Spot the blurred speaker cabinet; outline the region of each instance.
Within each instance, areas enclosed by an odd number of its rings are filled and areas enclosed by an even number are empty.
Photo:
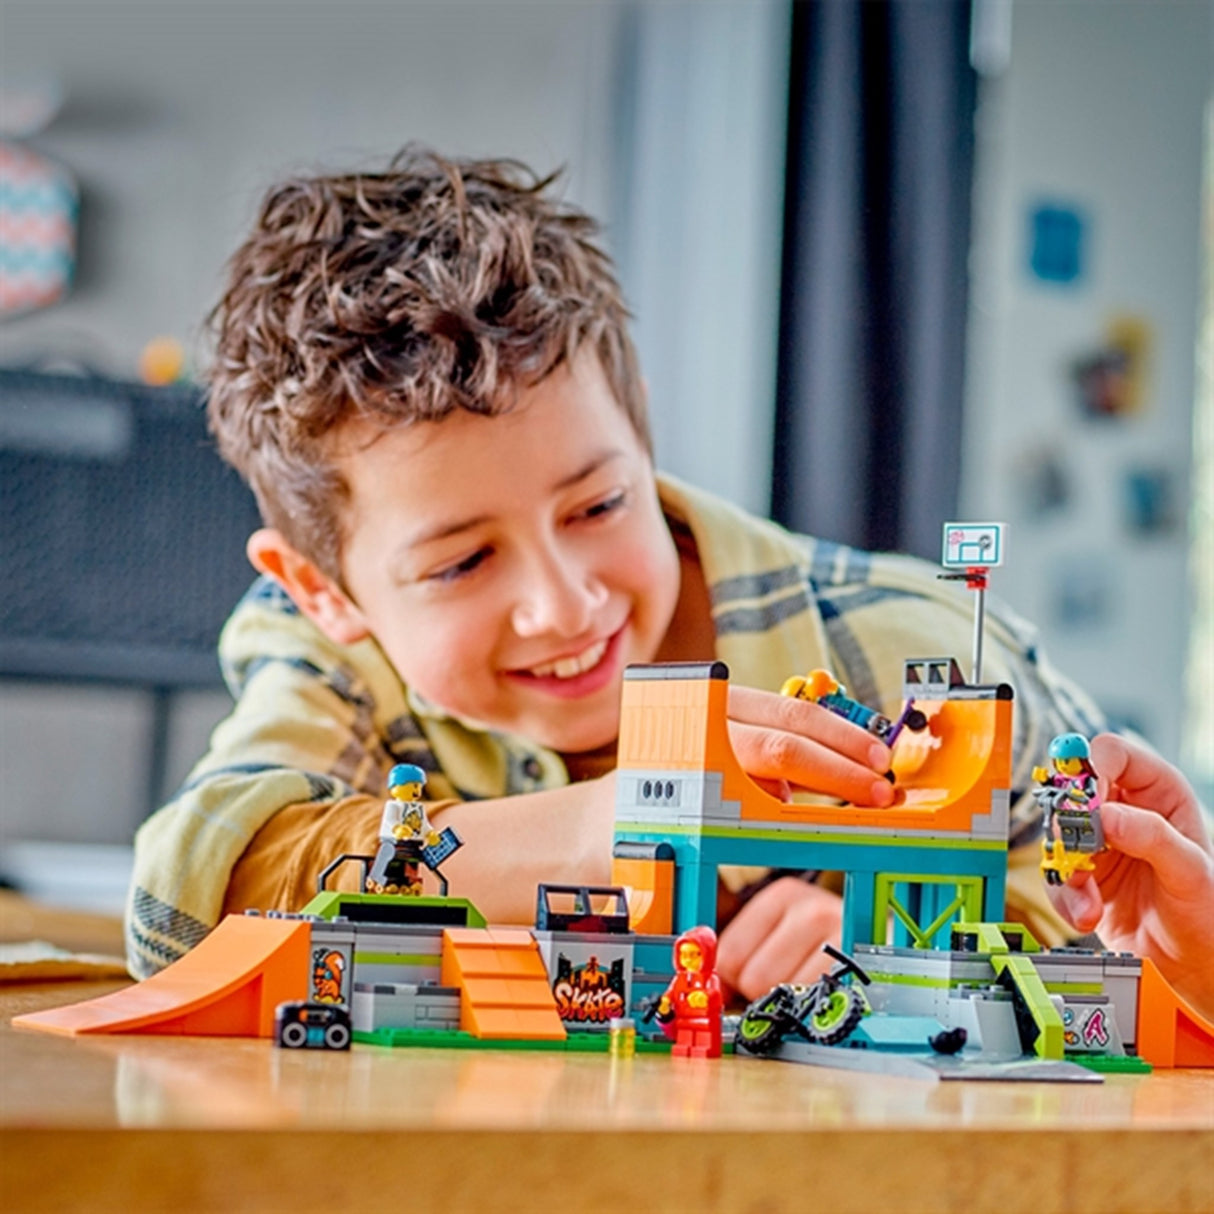
[[[153,388],[92,377],[0,369],[0,677],[146,688],[154,703],[147,773],[148,808],[163,799],[169,719],[175,691],[222,686],[215,648],[220,627],[253,577],[243,546],[259,517],[250,491],[220,459],[206,430],[202,394],[193,387]]]

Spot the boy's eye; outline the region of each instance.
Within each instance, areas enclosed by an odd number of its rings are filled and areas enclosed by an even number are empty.
[[[595,503],[582,511],[581,517],[588,519],[598,518],[609,514],[623,506],[626,500],[626,492],[621,490]]]
[[[463,559],[451,565],[438,570],[428,575],[428,580],[443,583],[453,582],[473,572],[489,555],[489,548],[481,548]]]

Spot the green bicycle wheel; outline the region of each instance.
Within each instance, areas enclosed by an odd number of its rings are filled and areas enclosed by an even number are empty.
[[[832,1045],[844,1040],[858,1025],[865,1011],[865,1001],[858,991],[851,987],[840,987],[833,991],[810,1017],[806,1028],[809,1038],[817,1044]]]
[[[779,1045],[786,1030],[784,1026],[785,1017],[780,1008],[783,999],[778,989],[770,992],[749,1005],[739,1024],[735,1044],[756,1055],[766,1055],[774,1052]]]

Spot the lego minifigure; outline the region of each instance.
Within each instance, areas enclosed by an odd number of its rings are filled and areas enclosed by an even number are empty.
[[[1041,868],[1049,884],[1062,884],[1076,871],[1091,871],[1094,867],[1091,856],[1106,850],[1100,815],[1100,804],[1095,773],[1090,760],[1090,745],[1079,733],[1065,733],[1054,737],[1049,746],[1050,767],[1035,766],[1032,773],[1036,786],[1033,795],[1045,812]]]
[[[698,926],[677,937],[673,951],[676,974],[657,1004],[657,1019],[667,1037],[674,1042],[672,1053],[677,1056],[711,1058],[720,1057],[722,1052],[722,1019],[723,1000],[720,983],[715,971],[717,935],[710,927]]]
[[[826,669],[813,669],[804,677],[792,676],[782,685],[780,694],[815,703],[868,731],[891,746],[903,727],[916,731],[922,730],[926,724],[926,716],[908,702],[897,721],[893,722],[886,716],[850,697],[846,688]]]
[[[389,799],[385,804],[379,832],[380,844],[365,883],[366,892],[415,895],[423,893],[418,864],[426,860],[425,848],[438,846],[441,838],[428,819],[420,797],[426,778],[421,768],[410,764],[398,764],[392,768],[389,778]]]

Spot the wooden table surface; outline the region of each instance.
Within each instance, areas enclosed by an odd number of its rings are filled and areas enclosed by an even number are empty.
[[[1214,1072],[1181,1071],[1110,1077],[1101,1086],[1034,1083],[927,1082],[727,1058],[706,1063],[645,1055],[622,1063],[597,1055],[497,1051],[393,1050],[356,1045],[349,1054],[276,1050],[268,1041],[134,1036],[68,1039],[10,1027],[12,1015],[94,996],[121,985],[111,981],[0,986],[0,1206],[5,1210],[337,1210],[342,1208],[544,1210],[909,1211],[1214,1210]],[[58,921],[59,934],[104,949],[114,925],[69,916]],[[14,907],[0,898],[3,935],[14,933]]]

